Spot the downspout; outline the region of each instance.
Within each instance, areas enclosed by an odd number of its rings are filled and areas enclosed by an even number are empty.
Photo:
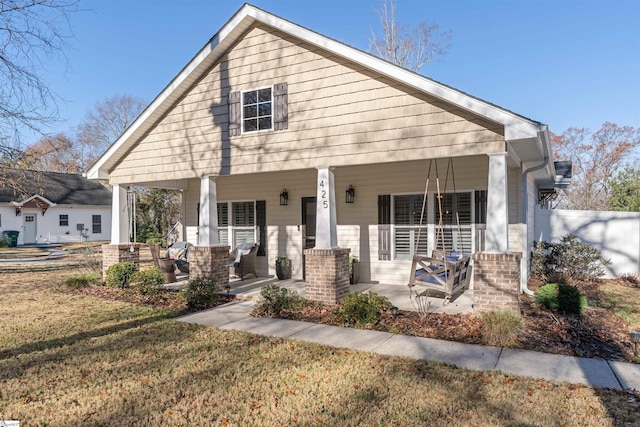
[[[546,141],[544,141],[544,134],[548,129],[547,125],[542,125],[538,131],[538,136],[542,142],[542,147],[544,159],[540,164],[529,167],[524,171],[522,176],[523,198],[523,207],[522,216],[523,224],[527,224],[528,227],[527,217],[528,207],[528,175],[532,172],[540,170],[547,167],[549,163],[550,157]],[[524,280],[522,292],[533,297],[534,292],[528,288],[528,280]],[[524,236],[523,243],[526,251],[529,251],[528,244],[528,228],[527,229],[527,236]]]

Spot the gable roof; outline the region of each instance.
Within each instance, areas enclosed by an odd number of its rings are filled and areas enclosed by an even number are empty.
[[[52,172],[43,172],[30,170],[8,169],[3,172],[4,178],[0,186],[0,203],[24,204],[36,198],[45,202],[50,205],[101,205],[110,206],[112,202],[111,192],[98,182],[89,180],[81,175]]]
[[[216,62],[252,25],[259,23],[269,26],[300,40],[361,65],[418,90],[504,126],[506,140],[519,143],[513,146],[518,150],[523,149],[524,156],[519,156],[523,160],[542,160],[545,152],[550,153],[547,126],[428,78],[393,64],[375,56],[352,47],[293,23],[249,4],[244,4],[234,15],[208,42],[126,130],[91,167],[87,173],[88,179],[108,179],[110,171],[129,151],[172,107]]]

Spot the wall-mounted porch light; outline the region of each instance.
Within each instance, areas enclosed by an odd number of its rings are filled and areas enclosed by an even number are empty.
[[[284,188],[280,194],[280,204],[281,206],[285,206],[288,205],[288,193],[286,189],[285,190]]]
[[[355,199],[355,190],[351,184],[346,191],[346,203],[354,203]]]

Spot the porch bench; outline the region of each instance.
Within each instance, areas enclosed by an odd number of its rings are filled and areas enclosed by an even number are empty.
[[[427,288],[416,295],[426,295],[431,289],[445,293],[445,304],[449,302],[452,297],[459,292],[468,289],[471,276],[470,256],[466,256],[453,251],[447,254],[442,251],[438,251],[434,250],[431,257],[420,255],[414,255],[412,262],[411,270],[408,287],[412,288],[416,286]]]

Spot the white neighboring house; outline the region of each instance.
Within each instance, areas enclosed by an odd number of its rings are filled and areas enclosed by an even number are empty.
[[[7,178],[0,185],[0,232],[12,230],[19,231],[18,245],[42,243],[53,243],[89,240],[94,241],[109,240],[111,228],[111,191],[96,181],[91,181],[80,175],[51,172],[44,172],[14,169],[5,172]]]

